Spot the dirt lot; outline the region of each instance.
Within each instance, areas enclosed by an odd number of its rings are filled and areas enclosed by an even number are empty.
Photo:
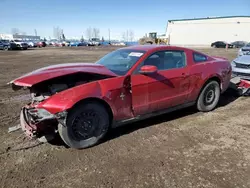
[[[151,187],[206,187],[212,188],[216,187],[235,188],[250,187],[250,110],[249,106],[250,98],[235,98],[225,94],[221,99],[220,104],[217,109],[209,113],[199,113],[191,108],[132,124],[113,130],[107,137],[106,141],[97,146],[84,150],[69,149],[59,143],[35,145],[37,142],[27,140],[20,131],[8,133],[8,127],[19,124],[19,112],[22,105],[26,103],[26,91],[16,92],[12,91],[5,83],[29,71],[52,64],[71,62],[92,62],[115,48],[82,48],[74,49],[66,48],[52,49],[47,48],[33,50],[10,52],[0,51],[0,140],[0,187],[115,187]],[[227,50],[199,49],[210,54],[223,56],[232,60],[236,55],[236,50]],[[35,146],[25,150],[26,146]]]

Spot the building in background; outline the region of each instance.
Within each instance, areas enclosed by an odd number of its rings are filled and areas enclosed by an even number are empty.
[[[10,40],[14,40],[12,39],[16,40],[31,41],[40,41],[40,36],[27,35],[23,35],[15,34],[14,35],[10,34],[0,34],[0,39]]]
[[[13,37],[15,39],[25,41],[40,41],[40,36],[28,35],[24,35],[14,34]]]
[[[231,42],[238,41],[245,41],[250,42],[250,16],[229,16],[225,17],[215,17],[201,18],[189,19],[169,20],[167,26],[166,35],[168,38],[170,45],[189,46],[210,46],[212,42],[219,41]]]
[[[0,34],[0,39],[8,40],[12,40],[13,39],[13,35],[11,34]]]

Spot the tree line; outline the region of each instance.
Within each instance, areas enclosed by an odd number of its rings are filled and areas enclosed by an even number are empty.
[[[96,38],[100,39],[100,29],[95,27],[88,27],[85,32],[85,36],[87,40],[91,40],[92,38]],[[57,26],[53,28],[53,35],[55,39],[60,40],[66,40],[65,33],[64,35],[63,29]],[[121,33],[121,38],[125,41],[133,41],[134,39],[134,31],[130,29],[131,30],[127,30]],[[26,33],[21,31],[17,28],[12,28],[11,32],[13,33],[11,34],[21,34],[25,35]],[[37,31],[38,30],[34,29],[35,33],[35,36],[37,36]],[[110,29],[109,31],[109,40],[110,38]],[[81,39],[84,40],[84,38],[82,35]],[[102,40],[104,40],[104,37],[102,37]]]

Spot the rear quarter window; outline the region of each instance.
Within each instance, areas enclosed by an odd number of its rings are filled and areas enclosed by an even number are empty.
[[[194,62],[198,63],[201,62],[206,62],[208,60],[207,57],[207,56],[197,53],[193,53],[193,58]]]

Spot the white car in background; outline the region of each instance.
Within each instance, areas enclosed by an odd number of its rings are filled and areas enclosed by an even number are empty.
[[[250,43],[247,43],[244,47],[240,48],[240,50],[238,52],[238,56],[249,55],[250,51]]]
[[[28,48],[28,44],[25,42],[21,40],[15,39],[14,40],[10,40],[10,42],[15,43],[18,49],[20,49],[27,50]]]
[[[249,51],[241,51],[243,52],[242,54],[244,55],[240,55],[235,59],[231,62],[232,72],[232,76],[237,76],[243,79],[250,80],[250,49],[249,47]]]

